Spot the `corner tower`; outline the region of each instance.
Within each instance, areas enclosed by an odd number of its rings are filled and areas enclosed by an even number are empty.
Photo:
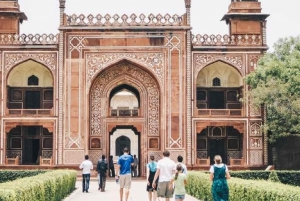
[[[0,3],[0,34],[19,34],[20,30],[20,23],[24,22],[23,21],[23,20],[27,20],[27,16],[22,12],[20,11],[20,7],[17,0],[1,0]]]
[[[236,35],[245,35],[243,34],[252,35],[258,35],[262,36],[262,46],[266,46],[266,19],[270,14],[262,14],[261,11],[262,10],[261,6],[261,2],[258,2],[258,0],[231,0],[231,4],[229,5],[228,12],[222,19],[226,21],[227,24],[229,24],[229,35],[233,36]]]

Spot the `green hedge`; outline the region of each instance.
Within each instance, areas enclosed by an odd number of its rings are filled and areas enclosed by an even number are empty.
[[[72,170],[54,170],[56,171],[51,171],[36,176],[19,179],[12,181],[0,184],[0,201],[56,201],[60,201],[69,194],[75,189],[76,175],[76,171]]]
[[[251,200],[256,201],[262,200],[273,201],[293,201],[300,200],[300,189],[297,187],[293,187],[293,186],[270,182],[262,180],[247,180],[236,178],[231,178],[228,182],[230,191],[229,194],[229,201],[247,201]],[[211,201],[212,200],[211,191],[211,182],[209,179],[209,175],[202,172],[196,172],[190,171],[188,176],[187,193],[199,199]]]
[[[275,171],[281,183],[290,185],[299,186],[300,186],[300,171]],[[245,179],[256,179],[267,180],[271,171],[231,171],[230,173],[232,177],[235,177]]]
[[[0,173],[0,183],[2,183],[15,180],[21,178],[34,176],[40,174],[47,172],[43,170],[1,170]]]

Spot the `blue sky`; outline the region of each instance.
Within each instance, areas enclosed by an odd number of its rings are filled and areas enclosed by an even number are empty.
[[[135,13],[138,14],[144,13],[145,14],[183,14],[185,11],[184,0],[66,0],[66,13],[69,15],[74,14],[120,14],[118,15]],[[260,0],[262,7],[262,13],[271,14],[267,21],[267,42],[270,47],[280,38],[290,36],[300,35],[300,11],[299,13],[300,4],[300,0]],[[29,34],[58,33],[59,17],[59,0],[19,0],[20,8],[28,16],[28,21],[24,21],[21,27],[21,33]],[[228,27],[224,21],[220,21],[224,14],[226,14],[231,0],[192,0],[191,16],[191,20],[193,28],[193,34],[228,34]]]

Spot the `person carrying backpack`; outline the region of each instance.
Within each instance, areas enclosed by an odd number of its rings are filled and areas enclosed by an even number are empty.
[[[99,160],[97,164],[98,180],[99,188],[97,189],[102,191],[100,192],[104,192],[105,190],[106,179],[108,167],[108,164],[106,160],[105,159],[105,155],[102,155],[101,159]]]

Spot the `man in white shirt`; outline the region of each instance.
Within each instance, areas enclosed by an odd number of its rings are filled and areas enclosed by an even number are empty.
[[[93,165],[91,161],[89,160],[89,156],[87,155],[85,155],[85,160],[80,164],[79,168],[82,169],[82,179],[83,177],[82,182],[83,192],[89,193],[88,192],[90,179],[90,175],[92,168],[93,170]]]
[[[155,188],[156,184],[155,182],[157,178],[159,178],[158,182],[157,195],[158,197],[162,197],[165,198],[165,201],[170,201],[170,197],[171,199],[173,196],[173,189],[169,189],[169,184],[172,178],[172,176],[175,172],[176,168],[176,165],[174,161],[173,161],[169,158],[170,154],[169,151],[164,151],[163,154],[163,159],[159,160],[157,164],[157,170],[153,180],[152,187]]]

